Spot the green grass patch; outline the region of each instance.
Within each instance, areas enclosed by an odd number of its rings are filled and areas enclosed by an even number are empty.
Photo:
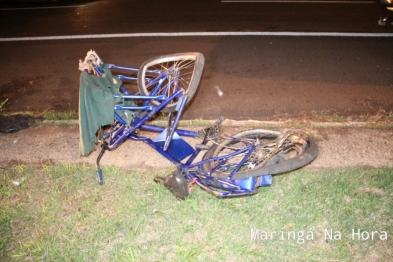
[[[72,110],[67,112],[59,112],[51,110],[46,110],[48,111],[43,112],[41,116],[45,118],[47,120],[67,120],[78,119],[78,113],[76,110]]]
[[[170,171],[154,170],[148,171],[132,170],[128,171],[109,166],[104,169],[105,184],[101,187],[96,183],[94,167],[82,165],[59,165],[35,167],[18,166],[0,168],[0,237],[0,260],[5,261],[260,261],[391,261],[393,257],[393,206],[393,169],[354,169],[323,171],[298,171],[274,177],[274,184],[270,187],[260,188],[258,194],[250,197],[219,199],[198,188],[186,201],[177,200],[164,187],[153,182],[154,175],[164,175]],[[372,231],[378,231],[371,240]]]
[[[8,100],[9,99],[6,99],[0,103],[0,115],[2,115],[4,113],[6,104],[7,104]]]

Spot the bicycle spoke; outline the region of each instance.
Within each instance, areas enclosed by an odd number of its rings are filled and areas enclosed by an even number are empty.
[[[180,90],[188,97],[187,101],[190,101],[195,92],[200,79],[204,63],[204,58],[202,54],[198,53],[181,53],[179,54],[167,55],[151,59],[145,62],[141,67],[138,74],[138,86],[141,94],[148,95],[154,94],[155,95],[164,95],[169,97]],[[167,113],[175,111],[179,99],[177,97],[166,106],[161,112]],[[156,81],[150,81],[154,84],[149,84],[146,80],[146,75],[150,75],[152,71],[160,73],[154,77]],[[157,106],[162,102],[155,100],[151,100],[150,104]]]
[[[259,167],[269,160],[275,155],[280,155],[284,159],[291,158],[300,154],[307,142],[306,140],[301,141],[297,136],[289,135],[285,138],[279,137],[275,139],[268,139],[263,137],[259,138],[257,137],[253,139],[247,138],[240,139],[233,138],[226,138],[225,140],[217,143],[216,157],[224,157],[245,147],[251,143],[255,143],[257,146],[246,161],[242,165],[237,172],[245,171]],[[221,165],[219,169],[223,172],[228,174],[241,162],[248,152],[248,151],[228,158],[226,162],[222,163],[219,161],[212,161],[211,165],[214,167],[218,165]],[[228,139],[232,140],[228,143]],[[279,146],[277,148],[277,141]]]

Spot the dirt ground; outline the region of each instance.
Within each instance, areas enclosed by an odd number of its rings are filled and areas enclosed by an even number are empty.
[[[342,168],[351,167],[388,167],[393,168],[393,128],[372,128],[358,125],[354,127],[348,124],[332,127],[325,125],[313,128],[301,128],[301,130],[312,135],[319,147],[319,155],[312,163],[304,168],[311,169]],[[79,128],[76,121],[69,125],[45,125],[35,126],[10,134],[0,133],[0,145],[1,151],[0,164],[5,165],[14,164],[69,163],[95,165],[95,161],[98,154],[99,147],[87,157],[80,157],[79,152]],[[101,162],[101,166],[112,165],[127,169],[135,168],[148,169],[165,169],[171,166],[171,163],[142,142],[128,140],[114,151],[106,152]],[[224,134],[234,134],[241,131],[262,126],[264,123],[255,123],[224,120]],[[192,146],[201,142],[197,139],[186,139]],[[281,126],[277,125],[272,129],[279,130]],[[204,127],[190,128],[198,131]]]

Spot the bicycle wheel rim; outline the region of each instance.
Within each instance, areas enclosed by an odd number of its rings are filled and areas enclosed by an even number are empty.
[[[142,95],[151,95],[153,90],[160,84],[161,86],[159,90],[154,94],[164,95],[168,97],[178,90],[183,89],[187,96],[187,103],[191,100],[195,93],[202,74],[204,63],[204,58],[201,53],[194,52],[180,53],[161,56],[147,60],[140,68],[138,75],[138,87]],[[149,79],[149,75],[152,71],[163,72],[169,75],[156,83],[150,86],[148,81],[145,79]],[[176,98],[160,111],[166,113],[171,112],[175,112],[178,100]],[[151,104],[154,106],[158,106],[160,102],[156,100],[151,100]]]
[[[283,173],[297,169],[309,163],[316,158],[318,152],[318,148],[316,144],[312,139],[308,139],[304,145],[303,151],[299,154],[292,158],[273,164],[269,164],[269,162],[265,165],[261,167],[256,166],[255,168],[244,171],[236,172],[232,178],[234,180],[238,179],[242,179],[250,177],[266,175],[271,175]],[[248,136],[252,136],[255,132],[261,137],[266,137],[270,136],[270,139],[274,140],[281,132],[259,129],[241,132],[232,137],[238,138]],[[203,160],[206,160],[213,157],[217,156],[217,155],[221,148],[226,146],[232,142],[229,140],[219,145],[215,145],[204,155]],[[212,174],[213,177],[222,178],[226,178],[230,174],[218,170]],[[208,162],[202,165],[202,169],[205,173],[210,171],[213,167],[212,162]]]

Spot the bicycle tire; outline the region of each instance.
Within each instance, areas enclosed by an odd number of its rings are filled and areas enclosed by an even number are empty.
[[[148,60],[142,64],[139,70],[137,78],[138,88],[142,95],[151,95],[152,90],[160,84],[162,86],[156,95],[164,95],[168,97],[180,88],[187,94],[187,103],[190,102],[196,91],[201,77],[204,65],[204,57],[201,53],[195,52],[189,52],[187,53],[179,53],[160,56]],[[151,71],[160,72],[165,72],[167,75],[164,80],[149,86],[149,82],[145,79],[149,79],[149,75],[151,75]],[[176,99],[163,108],[160,112],[168,113],[175,112],[178,99]],[[150,105],[157,106],[162,102],[155,100],[151,100]],[[171,79],[175,79],[175,84],[171,84]]]
[[[232,178],[234,180],[265,175],[273,175],[288,172],[297,169],[306,165],[315,159],[318,154],[318,146],[312,139],[308,138],[302,148],[302,152],[289,159],[279,159],[284,156],[281,156],[274,158],[275,156],[270,159],[266,164],[260,167],[257,165],[251,169],[236,172]],[[253,129],[255,130],[250,130],[239,133],[233,136],[235,138],[240,138],[264,140],[269,140],[272,142],[279,136],[280,132],[261,129]],[[239,140],[229,139],[214,145],[207,151],[203,157],[203,161],[220,155],[218,154],[227,147],[236,144]],[[215,166],[213,161],[209,161],[202,165],[202,172],[207,173]],[[227,178],[229,174],[228,172],[223,172],[218,170],[211,175],[216,178]],[[260,165],[262,161],[258,164]]]

